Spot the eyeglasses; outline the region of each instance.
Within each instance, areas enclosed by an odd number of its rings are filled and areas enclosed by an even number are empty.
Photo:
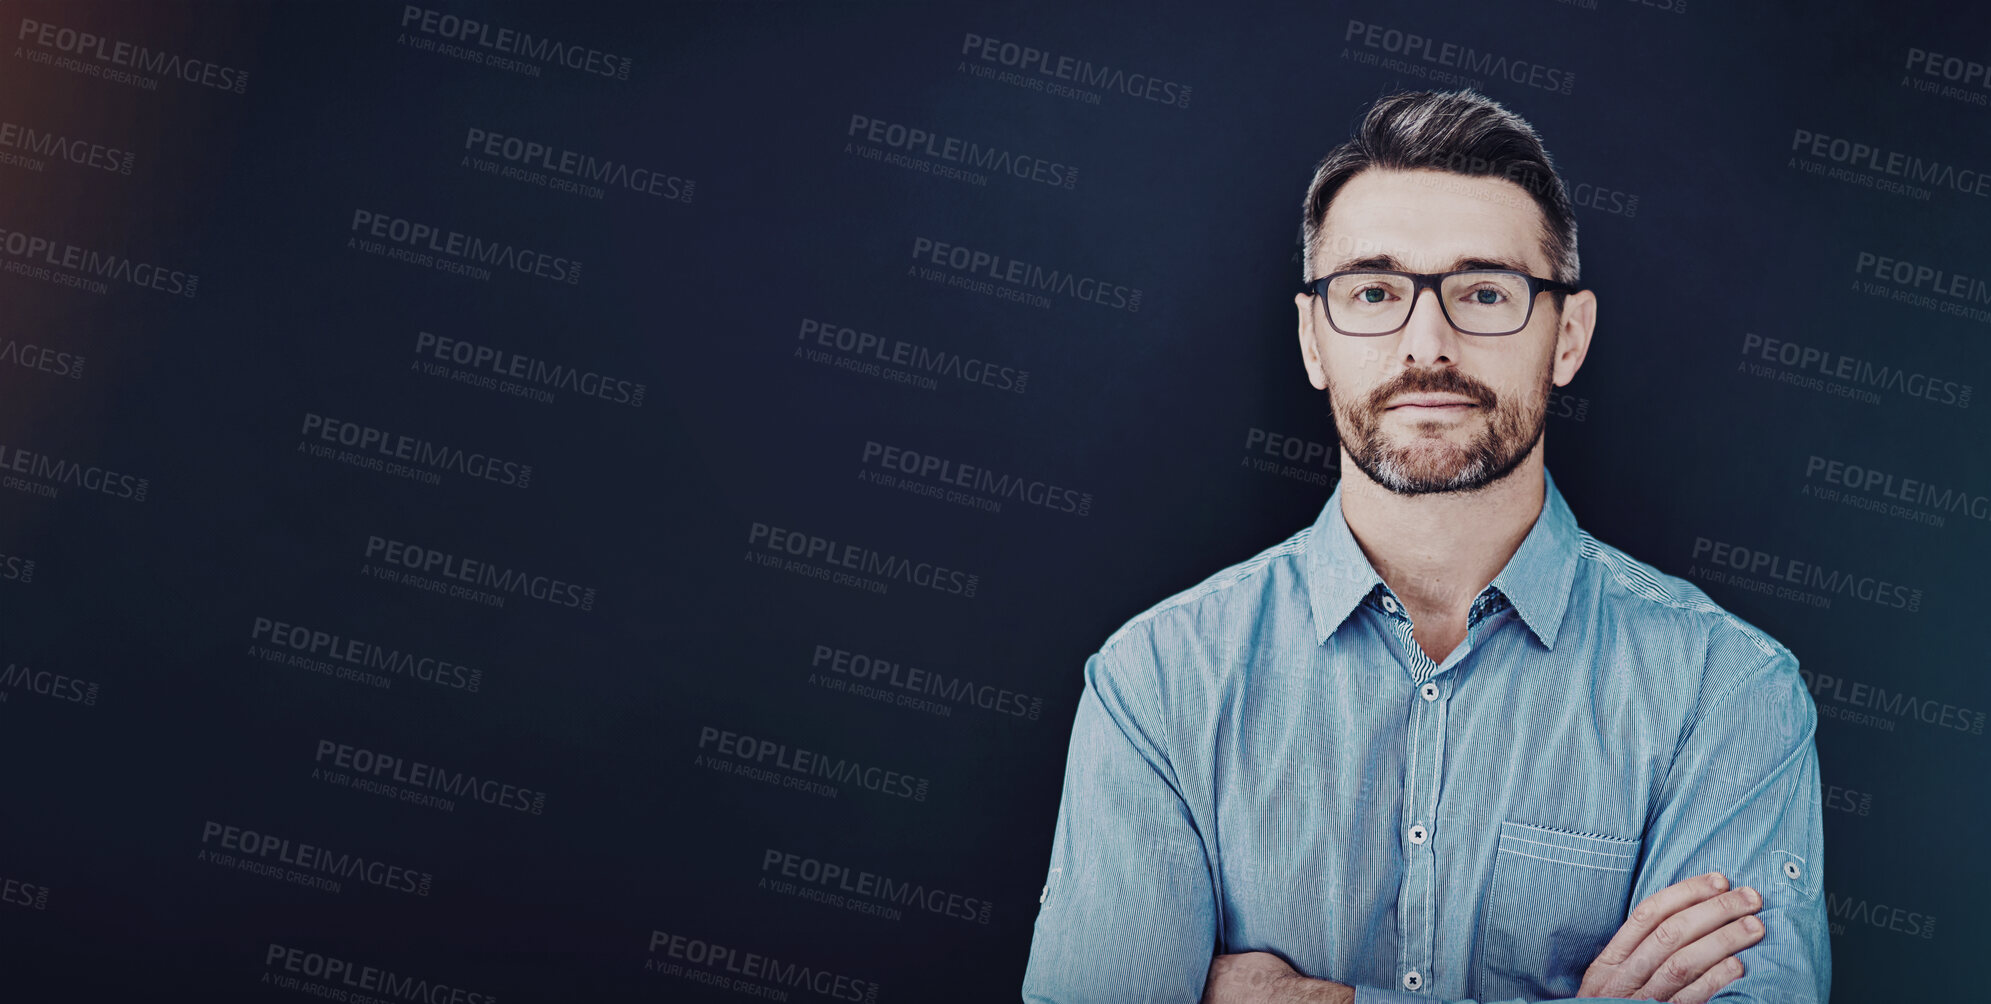
[[[1430,274],[1383,270],[1343,271],[1312,280],[1306,290],[1322,300],[1331,327],[1345,335],[1368,337],[1392,334],[1405,327],[1423,288],[1437,289],[1440,308],[1449,323],[1463,333],[1485,336],[1508,335],[1522,330],[1530,321],[1536,295],[1542,292],[1573,293],[1582,287],[1511,270],[1476,269]]]

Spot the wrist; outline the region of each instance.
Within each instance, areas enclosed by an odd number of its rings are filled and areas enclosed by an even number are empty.
[[[1329,980],[1319,980],[1296,975],[1281,984],[1279,993],[1275,998],[1278,1004],[1354,1004],[1354,991],[1352,987]]]

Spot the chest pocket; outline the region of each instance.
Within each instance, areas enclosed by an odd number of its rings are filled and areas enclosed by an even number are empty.
[[[1503,823],[1481,932],[1478,999],[1575,997],[1584,971],[1626,919],[1641,839],[1575,832],[1509,821]]]

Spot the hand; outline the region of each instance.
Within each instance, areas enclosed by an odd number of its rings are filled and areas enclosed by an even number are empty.
[[[1300,974],[1278,956],[1269,952],[1247,952],[1219,955],[1213,958],[1201,1004],[1353,1004],[1353,987],[1331,981],[1310,979]]]
[[[1587,970],[1577,996],[1664,1000],[1682,1004],[1703,1004],[1718,990],[1743,974],[1744,966],[1734,955],[1763,938],[1764,925],[1754,914],[1762,905],[1761,895],[1749,886],[1729,891],[1727,880],[1716,872],[1678,881],[1642,901]]]

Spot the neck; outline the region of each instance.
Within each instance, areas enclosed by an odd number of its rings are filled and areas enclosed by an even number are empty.
[[[1542,453],[1538,445],[1520,465],[1498,481],[1474,492],[1398,495],[1370,479],[1342,450],[1342,513],[1358,545],[1392,591],[1408,606],[1412,619],[1463,623],[1476,596],[1501,570],[1526,537],[1543,508],[1546,494]]]

